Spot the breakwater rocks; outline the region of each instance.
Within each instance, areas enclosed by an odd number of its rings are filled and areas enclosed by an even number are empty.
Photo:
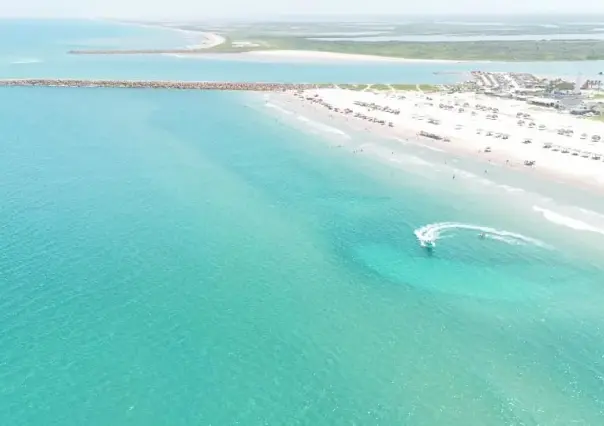
[[[130,88],[164,89],[187,90],[211,90],[234,91],[261,91],[265,92],[303,90],[331,87],[336,87],[330,84],[279,83],[231,82],[207,82],[185,81],[127,80],[99,80],[77,79],[4,79],[0,81],[0,86],[18,87],[22,86],[75,87]]]

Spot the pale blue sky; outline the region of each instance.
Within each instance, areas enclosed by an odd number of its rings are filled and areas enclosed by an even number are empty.
[[[394,0],[241,0],[160,0],[5,0],[0,8],[0,16],[17,17],[21,16],[44,17],[91,17],[201,19],[215,17],[246,17],[291,14],[330,14],[345,13],[362,15],[369,13],[382,14],[469,13],[473,14],[534,13],[599,13],[604,14],[604,0],[583,0],[574,2],[567,0],[428,0],[416,1]]]

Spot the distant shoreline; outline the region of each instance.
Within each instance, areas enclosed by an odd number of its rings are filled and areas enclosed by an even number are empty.
[[[483,41],[469,42],[463,41],[441,42],[370,42],[317,40],[303,36],[281,36],[234,32],[227,27],[223,31],[213,28],[208,32],[202,27],[168,25],[160,23],[153,23],[118,21],[109,21],[127,25],[175,31],[194,36],[201,35],[202,43],[173,49],[81,49],[68,51],[69,54],[124,55],[159,54],[172,55],[196,55],[200,57],[207,54],[241,59],[248,58],[306,61],[372,61],[435,63],[450,63],[535,62],[584,61],[604,61],[604,54],[599,55],[593,52],[604,52],[604,40]]]
[[[226,38],[214,32],[198,31],[156,24],[137,22],[132,22],[115,20],[109,20],[108,22],[124,25],[145,28],[158,29],[192,35],[200,35],[204,38],[201,43],[195,45],[187,46],[182,49],[169,49],[172,50],[195,50],[215,48],[226,42]],[[138,51],[126,49],[125,51],[130,51],[134,54]],[[149,49],[149,51],[156,50],[154,49]]]
[[[209,57],[216,58],[220,57],[234,59],[265,59],[290,60],[308,62],[321,62],[325,61],[348,62],[352,61],[357,62],[417,63],[457,63],[478,62],[487,63],[492,61],[474,61],[439,59],[421,59],[394,57],[364,54],[353,54],[333,52],[298,50],[258,50],[246,52],[221,52],[206,50],[212,47],[204,47],[200,48],[164,49],[119,49],[97,50],[70,50],[68,54],[79,55],[151,55],[155,54],[168,55],[185,55],[200,58]]]
[[[219,34],[206,32],[198,32],[208,37],[208,41],[199,45],[174,49],[87,49],[69,50],[67,54],[80,55],[148,55],[153,54],[176,55],[189,55],[201,58],[206,55],[220,56],[227,57],[276,59],[282,60],[333,61],[399,62],[418,63],[489,63],[502,62],[511,63],[534,62],[550,63],[555,62],[604,62],[604,55],[595,58],[585,57],[560,57],[554,56],[546,58],[540,57],[509,57],[503,58],[487,57],[475,58],[465,57],[471,52],[467,52],[458,59],[454,58],[440,58],[436,56],[429,58],[415,57],[411,54],[403,56],[382,55],[377,52],[338,52],[337,49],[332,50],[315,50],[311,48],[299,49],[292,48],[238,49],[230,49],[224,45],[229,41]],[[176,31],[185,31],[193,33],[193,31],[174,29]],[[602,47],[604,52],[604,41]]]

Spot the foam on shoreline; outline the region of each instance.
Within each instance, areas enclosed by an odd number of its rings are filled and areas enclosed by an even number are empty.
[[[309,125],[310,127],[330,133],[338,135],[348,139],[351,137],[345,132],[335,127],[331,126],[325,124],[311,119],[303,115],[298,115],[296,118],[300,121],[305,123]]]
[[[532,207],[534,211],[540,214],[547,220],[552,223],[576,230],[581,231],[585,231],[604,235],[604,227],[600,227],[595,225],[590,224],[582,220],[565,215],[536,205]]]

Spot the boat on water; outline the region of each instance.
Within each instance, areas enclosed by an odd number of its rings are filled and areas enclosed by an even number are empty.
[[[427,239],[425,240],[420,240],[420,246],[424,248],[431,249],[433,249],[435,246],[435,242],[436,241]]]

